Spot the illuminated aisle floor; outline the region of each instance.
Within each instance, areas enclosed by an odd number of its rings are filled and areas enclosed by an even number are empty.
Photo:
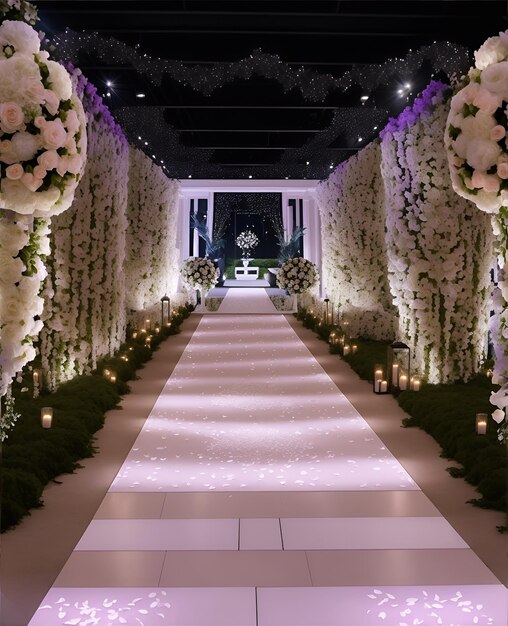
[[[505,588],[445,520],[308,351],[282,315],[218,315],[204,316],[95,516],[29,626],[129,624],[139,626],[308,626],[431,625],[506,624]]]

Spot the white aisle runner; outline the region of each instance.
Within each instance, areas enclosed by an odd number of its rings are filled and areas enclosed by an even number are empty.
[[[217,312],[221,314],[234,314],[238,313],[245,314],[276,314],[277,311],[266,292],[263,288],[244,287],[240,288],[229,288]]]
[[[204,316],[101,506],[29,626],[311,626],[506,625],[506,590],[435,508],[307,350],[282,315]]]

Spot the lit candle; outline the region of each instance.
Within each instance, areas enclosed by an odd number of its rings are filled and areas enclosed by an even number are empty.
[[[375,381],[381,381],[383,377],[383,370],[379,368],[375,370],[374,375]]]
[[[38,370],[34,370],[33,373],[33,382],[36,387],[39,383],[40,376]]]
[[[53,408],[51,407],[43,407],[41,410],[41,424],[43,428],[47,429],[51,428],[52,424],[53,414]]]
[[[382,393],[386,393],[388,389],[388,383],[386,380],[382,380],[384,381],[381,381],[380,390]]]
[[[476,431],[478,435],[485,435],[487,431],[488,415],[485,413],[477,413],[476,416]]]
[[[107,379],[109,380],[111,373],[111,371],[107,368],[103,370],[103,376]]]
[[[419,391],[420,389],[421,382],[420,379],[416,378],[413,381],[413,391]]]
[[[136,339],[138,334],[137,332],[133,332],[132,337],[134,339]]]
[[[375,380],[375,390],[378,394],[381,390],[381,385],[382,381],[381,378]]]
[[[344,356],[350,355],[349,354],[351,349],[349,344],[345,344],[343,350]]]
[[[111,373],[109,379],[110,382],[114,384],[116,383],[117,378],[115,373]]]
[[[159,327],[156,327],[155,329],[155,333],[158,334],[160,331]]]
[[[151,323],[150,318],[147,318],[146,321],[146,328],[149,329],[151,328]]]
[[[407,375],[403,374],[401,374],[399,378],[399,388],[402,390],[407,390],[408,382],[408,380]]]
[[[393,363],[392,366],[392,383],[394,386],[398,386],[398,380],[399,366],[397,363]]]
[[[171,325],[171,323],[169,322],[165,325],[168,327],[172,326]]]
[[[358,346],[354,344],[353,346],[352,344],[352,352],[353,354],[357,352],[358,348]]]

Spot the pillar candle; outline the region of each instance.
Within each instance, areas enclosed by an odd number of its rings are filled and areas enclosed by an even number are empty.
[[[399,366],[397,363],[393,363],[392,366],[392,384],[397,387],[399,382],[398,378],[399,370]]]
[[[402,390],[406,390],[408,385],[408,380],[406,375],[405,374],[401,374],[399,378],[399,388]]]
[[[384,381],[381,381],[380,390],[383,393],[387,392],[388,388],[388,383],[385,379]]]
[[[381,369],[376,369],[374,373],[375,381],[382,380],[383,376],[383,370]]]
[[[52,424],[53,414],[53,408],[51,407],[43,407],[41,410],[41,424],[43,428],[47,429],[51,428]]]
[[[375,391],[379,393],[381,390],[381,384],[382,382],[381,378],[375,380]]]
[[[413,391],[418,391],[420,390],[420,386],[421,384],[420,380],[415,378],[413,382]]]

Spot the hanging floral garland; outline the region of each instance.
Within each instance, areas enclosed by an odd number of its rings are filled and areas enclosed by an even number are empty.
[[[176,292],[179,275],[177,242],[176,240],[179,184],[174,180],[168,178],[156,164],[139,149],[129,148],[129,189],[127,213],[128,222],[126,244],[125,278],[126,282],[126,306],[137,311],[141,311],[159,303],[162,296]]]
[[[506,279],[506,266],[508,259],[508,147],[507,142],[508,120],[508,30],[487,40],[475,54],[475,67],[470,69],[462,87],[452,98],[445,134],[450,172],[454,189],[461,196],[469,199],[482,211],[491,215],[493,233],[495,237],[499,270],[499,279],[494,295],[494,314],[491,318],[490,325],[495,355],[493,382],[501,386],[498,392],[492,394],[491,401],[497,408],[493,413],[493,418],[500,424],[499,433],[500,439],[508,438],[508,423],[506,417],[506,408],[508,404],[508,283]]]
[[[485,217],[470,203],[458,198],[451,187],[443,142],[443,136],[448,108],[449,86],[433,81],[416,101],[382,131],[382,170],[385,189],[387,257],[390,288],[399,312],[399,338],[409,343],[413,349],[415,366],[430,382],[435,383],[469,379],[478,369],[485,356],[485,342],[490,291],[491,236]]]
[[[0,15],[8,18],[0,26],[0,241],[2,299],[0,306],[1,355],[0,360],[0,395],[5,395],[13,378],[35,355],[33,344],[43,326],[40,320],[44,303],[38,294],[46,273],[43,260],[49,252],[49,219],[69,209],[84,166],[86,151],[85,119],[80,101],[73,91],[70,76],[63,66],[49,59],[49,53],[40,50],[40,37],[32,26],[37,19],[35,7],[27,2],[5,0],[0,5]]]
[[[383,186],[380,169],[381,152],[379,142],[373,142],[355,155],[339,165],[326,181],[317,186],[317,200],[320,212],[323,253],[323,285],[330,300],[340,305],[340,311],[347,316],[353,336],[393,340],[395,320],[387,278]]]
[[[41,352],[43,369],[46,374],[46,384],[51,388],[79,374],[88,373],[95,368],[98,359],[117,350],[125,338],[126,325],[124,269],[129,161],[129,148],[124,135],[94,87],[78,69],[70,68],[76,91],[82,99],[88,122],[89,160],[71,210],[53,219],[51,239],[52,251],[48,261],[49,274],[44,287],[45,307],[43,318],[45,327],[41,335]]]

